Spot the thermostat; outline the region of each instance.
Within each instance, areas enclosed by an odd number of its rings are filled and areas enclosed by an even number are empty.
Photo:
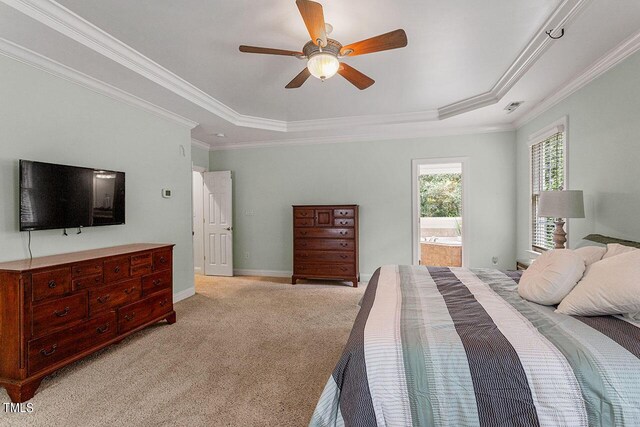
[[[170,189],[162,189],[162,197],[165,198],[171,198],[172,194],[172,190]]]

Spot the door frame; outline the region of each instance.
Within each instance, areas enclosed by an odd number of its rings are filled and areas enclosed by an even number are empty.
[[[418,185],[419,169],[421,165],[428,165],[452,163],[460,163],[462,168],[463,181],[462,186],[462,223],[463,225],[461,238],[462,242],[462,267],[469,267],[470,250],[469,245],[470,228],[469,201],[470,165],[470,161],[469,157],[443,157],[439,158],[430,158],[412,159],[411,176],[412,184],[411,188],[412,194],[412,265],[419,265],[420,257],[420,200],[418,192]]]
[[[196,254],[194,249],[193,256],[194,273],[204,275],[204,223],[201,224],[200,233],[196,233],[197,229],[194,223],[194,218],[192,218],[192,248],[195,248],[196,240],[196,234],[199,234],[202,254],[202,258],[198,260],[198,264],[196,267]],[[192,165],[192,187],[193,187],[193,173],[199,173],[202,177],[202,184],[199,192],[200,196],[200,201],[202,209],[201,215],[204,219],[204,209],[203,202],[204,204],[203,178],[202,174],[208,170],[203,167]],[[192,189],[192,215],[195,208],[195,203],[194,196],[195,188]]]

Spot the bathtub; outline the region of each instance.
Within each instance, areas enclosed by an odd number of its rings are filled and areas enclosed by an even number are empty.
[[[456,236],[454,237],[433,237],[421,238],[420,248],[421,250],[421,265],[451,267],[462,267],[462,246],[461,237]]]

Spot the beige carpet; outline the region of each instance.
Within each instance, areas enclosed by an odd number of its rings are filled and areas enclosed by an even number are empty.
[[[340,283],[327,284],[319,282],[291,286],[286,279],[258,278],[199,278],[196,285],[198,294],[175,305],[179,320],[173,325],[159,324],[138,333],[119,344],[72,365],[45,379],[33,400],[34,412],[30,414],[6,414],[0,405],[0,425],[24,426],[307,426],[318,398],[343,348],[358,310],[357,304],[363,292],[363,286],[355,289]],[[0,389],[0,403],[9,401],[5,391]]]

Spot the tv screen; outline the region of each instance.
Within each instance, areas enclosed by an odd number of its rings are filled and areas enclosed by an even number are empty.
[[[20,231],[84,227],[121,224],[125,224],[125,174],[122,172],[20,160]]]

